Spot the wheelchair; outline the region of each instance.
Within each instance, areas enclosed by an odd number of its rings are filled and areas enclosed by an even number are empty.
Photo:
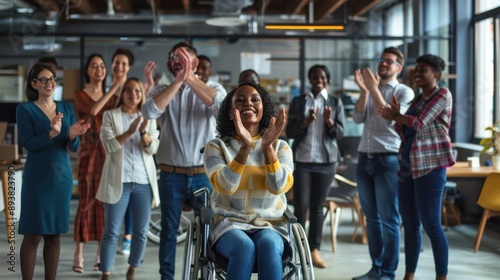
[[[222,280],[226,279],[225,269],[227,268],[227,260],[211,250],[209,242],[210,227],[211,225],[210,194],[208,188],[203,188],[194,193],[195,196],[200,196],[204,194],[205,204],[200,213],[191,224],[187,231],[187,235],[183,260],[182,277],[183,280]],[[285,241],[285,250],[282,263],[283,265],[283,279],[299,279],[314,280],[314,274],[309,245],[303,227],[297,223],[296,217],[288,210],[284,213],[284,217],[288,222],[289,241]],[[254,266],[254,273],[257,272]]]

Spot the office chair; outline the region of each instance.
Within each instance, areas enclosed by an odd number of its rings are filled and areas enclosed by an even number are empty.
[[[480,223],[478,228],[478,232],[475,241],[475,245],[474,252],[478,251],[487,221],[490,217],[500,216],[500,173],[490,173],[486,178],[484,183],[479,197],[477,203],[480,206],[484,209]]]

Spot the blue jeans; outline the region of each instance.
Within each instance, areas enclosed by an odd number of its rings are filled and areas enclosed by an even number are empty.
[[[147,241],[147,233],[149,225],[151,210],[152,192],[149,184],[124,183],[122,196],[116,204],[110,204],[104,203],[105,226],[103,236],[101,243],[100,262],[100,270],[104,272],[108,272],[112,270],[114,266],[117,245],[126,210],[130,207],[132,222],[132,234],[131,249],[128,263],[132,266],[137,267],[142,264]]]
[[[366,217],[368,242],[369,251],[372,262],[372,266],[378,270],[381,274],[394,279],[399,260],[400,238],[400,233],[399,229],[400,221],[398,210],[398,178],[397,174],[398,168],[398,155],[394,153],[374,154],[371,158],[365,153],[360,153],[357,168],[357,182],[359,195],[362,209]]]
[[[441,225],[441,212],[443,192],[446,181],[446,168],[437,168],[429,173],[416,179],[412,179],[410,174],[406,172],[400,174],[399,190],[400,210],[404,228],[404,232],[406,272],[415,272],[419,256],[421,245],[421,222],[430,240],[432,247],[435,265],[436,275],[441,276],[447,275],[448,257],[448,242]]]
[[[194,208],[195,215],[199,215],[200,208],[204,206],[204,198],[201,196],[195,199],[193,193],[198,190],[207,187],[211,192],[212,188],[210,182],[205,174],[201,174],[190,176],[184,174],[170,173],[160,171],[159,192],[161,202],[160,206],[162,215],[161,224],[159,258],[161,279],[173,280],[175,271],[175,259],[177,243],[176,233],[180,223],[180,218],[184,204],[187,204]]]
[[[257,261],[258,271],[258,279],[282,279],[283,270],[282,263],[282,257],[284,250],[284,240],[278,232],[270,229],[264,229],[255,231],[251,233],[236,229],[224,233],[220,238],[215,245],[218,253],[228,259],[227,275],[226,279],[251,279],[251,276],[255,262]]]

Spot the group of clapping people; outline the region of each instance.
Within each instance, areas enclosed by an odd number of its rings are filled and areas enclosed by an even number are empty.
[[[125,239],[131,240],[126,279],[135,279],[136,271],[143,261],[151,207],[159,204],[162,212],[159,258],[161,279],[173,279],[175,268],[176,233],[184,205],[189,204],[197,215],[204,202],[192,195],[195,191],[205,187],[212,191],[211,202],[214,216],[210,240],[213,248],[229,260],[227,279],[250,279],[254,264],[258,264],[260,277],[267,279],[282,279],[281,259],[287,228],[282,216],[287,206],[286,193],[293,189],[295,214],[303,227],[309,219],[308,239],[314,266],[324,269],[327,265],[320,255],[324,202],[340,157],[336,141],[343,137],[345,119],[342,101],[328,92],[330,73],[326,66],[318,64],[308,69],[310,91],[293,99],[288,112],[284,109],[276,110],[270,95],[259,83],[257,73],[252,70],[242,71],[237,87],[229,93],[219,84],[208,79],[211,73],[211,60],[205,56],[198,56],[196,49],[186,42],[180,42],[170,49],[167,66],[174,79],[169,85],[155,85],[153,74],[156,64],[150,61],[144,66],[145,81],[126,77],[134,58],[128,50],[118,49],[112,57],[113,83],[106,92],[106,64],[101,55],[89,55],[85,68],[86,87],[75,93],[76,116],[69,103],[52,100],[56,80],[54,67],[39,62],[30,69],[26,86],[27,102],[18,107],[17,118],[21,139],[28,153],[23,181],[21,214],[19,232],[24,235],[21,251],[21,268],[23,279],[33,279],[38,243],[44,238],[45,279],[56,279],[60,248],[59,235],[68,231],[72,178],[71,164],[67,150],[79,151],[78,183],[79,201],[74,234],[76,245],[73,264],[74,272],[84,273],[83,244],[96,239],[99,244],[93,269],[102,271],[102,279],[110,279],[121,229],[125,218]],[[439,191],[421,190],[430,182],[443,193],[442,169],[454,162],[445,151],[451,111],[451,96],[449,90],[436,86],[445,65],[437,56],[422,56],[418,61],[415,82],[424,91],[414,99],[403,86],[399,92],[396,79],[403,67],[397,52],[384,50],[375,76],[369,69],[355,71],[355,79],[362,95],[356,106],[355,121],[366,123],[360,147],[361,154],[390,156],[382,165],[390,169],[396,180],[384,181],[358,166],[358,176],[362,206],[366,215],[372,268],[367,274],[353,279],[394,279],[398,260],[399,237],[389,235],[394,224],[400,224],[392,211],[400,211],[405,229],[406,280],[412,280],[420,249],[420,219],[428,233],[440,211],[425,201],[430,196],[437,200]],[[447,279],[447,246],[445,237],[436,232],[440,240],[433,243],[437,279]],[[423,141],[437,141],[430,132],[440,132],[441,161],[430,160]],[[291,148],[280,136],[284,133],[295,140]],[[388,143],[378,143],[372,139],[383,139]],[[160,170],[159,181],[156,176],[157,166]],[[398,187],[401,201],[398,208]]]

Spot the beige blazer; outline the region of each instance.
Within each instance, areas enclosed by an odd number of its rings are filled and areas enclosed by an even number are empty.
[[[96,197],[100,201],[110,204],[114,204],[118,202],[122,195],[123,187],[122,177],[123,167],[123,146],[115,138],[124,133],[128,128],[123,129],[121,107],[106,111],[104,111],[103,120],[100,133],[102,144],[106,153],[106,157],[99,186]],[[157,207],[160,203],[158,188],[156,165],[152,156],[157,152],[159,141],[158,137],[160,132],[157,129],[156,120],[148,120],[147,132],[152,140],[149,146],[142,148],[142,155],[146,168],[153,196],[152,207]]]

